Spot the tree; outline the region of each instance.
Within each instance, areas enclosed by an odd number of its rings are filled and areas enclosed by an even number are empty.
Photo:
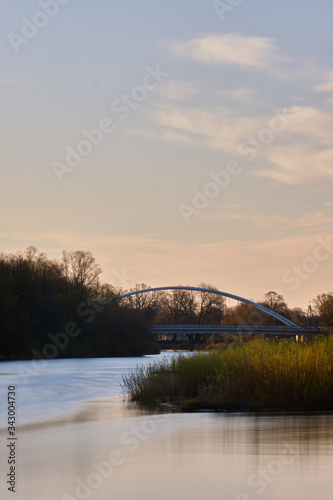
[[[288,307],[283,296],[274,291],[270,291],[264,295],[264,302],[261,304],[278,313],[279,314],[284,314],[288,311]]]
[[[96,295],[95,300],[100,302],[103,303],[109,303],[119,295],[123,292],[121,288],[117,288],[110,284],[106,283],[101,283],[98,287]]]
[[[144,313],[146,317],[152,317],[156,315],[158,311],[158,292],[150,292],[148,293],[141,293],[137,294],[127,297],[125,302],[131,307]],[[142,283],[140,284],[136,284],[135,287],[130,289],[130,292],[135,292],[151,288],[146,284]]]
[[[315,307],[320,319],[320,323],[325,327],[331,329],[333,328],[333,292],[329,292],[331,293],[327,293],[319,294],[314,301]]]
[[[265,317],[266,315],[254,307],[249,305],[245,303],[240,302],[233,307],[227,308],[225,311],[225,324],[250,325],[252,324],[257,325],[263,325],[265,322]]]
[[[198,323],[201,324],[214,323],[216,324],[221,322],[223,318],[223,312],[225,303],[225,299],[223,296],[215,294],[208,292],[199,292],[199,300],[197,304],[197,313]],[[200,283],[199,286],[201,288],[206,288],[214,290],[218,289],[209,284],[204,283]]]
[[[290,318],[290,313],[287,305],[283,296],[274,291],[270,291],[264,295],[264,301],[260,303],[260,304],[285,317]],[[265,322],[268,325],[280,324],[279,320],[276,319],[270,316],[266,316]]]
[[[307,314],[302,309],[298,307],[295,307],[289,310],[289,312],[290,320],[301,326],[308,326],[308,321]]]
[[[102,271],[99,266],[95,261],[95,259],[91,251],[69,251],[63,250],[63,265],[65,274],[67,278],[72,284],[75,297],[78,302],[82,301],[87,296],[88,290],[91,292],[95,289],[97,294],[99,283],[99,276]]]
[[[196,305],[193,291],[179,289],[175,289],[170,293],[166,293],[163,297],[163,304],[168,313],[168,322],[173,323],[180,323],[187,324],[194,323],[196,314],[195,313]]]
[[[76,357],[136,355],[158,352],[158,346],[150,333],[147,319],[141,311],[128,307],[120,307],[118,303],[109,299],[119,295],[118,290],[110,285],[99,283],[100,269],[91,253],[82,251],[70,252],[63,251],[63,262],[50,260],[34,247],[29,247],[24,253],[12,254],[0,253],[0,359],[31,359],[36,351],[48,359],[48,353],[44,349],[54,342],[57,357]],[[70,338],[63,347],[58,347],[58,341],[51,339],[50,334],[57,338],[66,336],[68,324],[76,324],[79,331],[79,337]]]

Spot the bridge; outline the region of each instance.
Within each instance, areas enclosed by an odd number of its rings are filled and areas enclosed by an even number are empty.
[[[242,325],[199,325],[195,324],[189,325],[151,325],[152,332],[157,335],[166,335],[171,333],[175,336],[181,334],[186,335],[190,338],[195,338],[194,335],[219,335],[224,333],[247,334],[282,335],[294,335],[297,339],[306,335],[318,333],[321,330],[317,328],[305,328],[300,326],[276,312],[262,305],[243,297],[214,289],[210,289],[201,287],[185,286],[165,286],[161,287],[151,288],[129,292],[116,297],[116,299],[120,299],[140,294],[162,291],[175,290],[183,290],[210,293],[233,299],[251,306],[281,322],[281,326]]]
[[[210,336],[225,334],[247,334],[280,335],[299,335],[319,333],[317,328],[290,328],[283,326],[242,325],[224,325],[220,324],[216,325],[204,324],[180,324],[176,325],[172,324],[155,324],[150,327],[153,334],[160,336],[171,335],[191,338],[201,336]]]

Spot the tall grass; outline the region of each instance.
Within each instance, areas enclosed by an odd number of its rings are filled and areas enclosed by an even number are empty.
[[[306,409],[310,410],[333,409],[333,338],[315,340],[309,343],[280,342],[257,340],[250,343],[237,345],[232,348],[197,354],[188,357],[180,355],[169,362],[161,361],[137,370],[123,379],[123,386],[132,400],[145,403],[156,403],[156,401],[167,401],[178,402],[182,409],[206,407],[226,409],[250,409],[254,410],[271,409]]]

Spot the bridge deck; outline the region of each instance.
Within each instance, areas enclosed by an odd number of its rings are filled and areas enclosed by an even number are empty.
[[[159,335],[166,335],[170,334],[174,335],[178,334],[203,335],[239,334],[252,334],[275,335],[291,335],[314,334],[321,332],[319,328],[309,327],[302,327],[296,328],[286,327],[285,325],[277,326],[247,325],[200,325],[196,324],[190,325],[181,324],[177,325],[173,324],[162,324],[158,325],[152,325],[151,328],[152,333]]]

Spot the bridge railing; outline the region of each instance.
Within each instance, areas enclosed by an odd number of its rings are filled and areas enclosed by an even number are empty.
[[[223,330],[228,329],[233,329],[237,328],[242,329],[249,329],[253,328],[258,330],[260,329],[267,330],[268,328],[276,330],[286,330],[286,325],[265,325],[267,326],[260,325],[238,324],[231,325],[217,324],[151,324],[151,328],[175,329],[219,329]],[[313,327],[306,327],[306,329],[312,330],[310,329],[317,330]],[[292,327],[288,327],[288,329],[292,329]]]

